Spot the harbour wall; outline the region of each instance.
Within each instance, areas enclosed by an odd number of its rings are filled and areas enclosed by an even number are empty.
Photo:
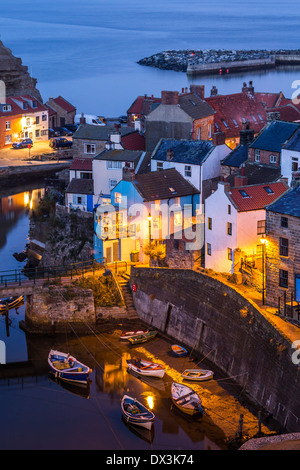
[[[271,58],[257,59],[231,62],[226,62],[208,63],[196,65],[188,65],[187,70],[187,75],[191,76],[204,74],[202,75],[210,74],[218,72],[228,72],[226,73],[235,72],[239,72],[250,69],[252,70],[261,69],[274,68],[276,65],[276,61],[274,56],[270,57]]]
[[[277,330],[276,326],[266,319],[255,304],[248,300],[231,287],[205,274],[186,269],[146,268],[132,267],[130,285],[136,284],[133,294],[136,310],[140,319],[172,338],[177,342],[206,357],[219,369],[227,375],[235,378],[236,383],[243,387],[245,395],[255,404],[271,416],[288,432],[297,432],[300,428],[300,395],[299,391],[300,377],[300,368],[292,362],[292,352],[291,341]]]

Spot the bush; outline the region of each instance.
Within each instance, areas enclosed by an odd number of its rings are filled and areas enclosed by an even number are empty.
[[[94,302],[95,306],[109,307],[112,306],[121,306],[121,301],[120,296],[113,279],[111,276],[105,276],[101,275],[99,278],[95,276],[83,277],[74,281],[73,283],[75,286],[93,290]]]

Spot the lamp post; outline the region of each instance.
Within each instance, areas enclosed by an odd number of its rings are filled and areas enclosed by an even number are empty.
[[[262,247],[262,304],[265,305],[265,249],[267,240],[266,239],[264,235],[260,240]]]
[[[149,231],[149,235],[148,233],[149,239],[149,247],[150,249],[151,239],[151,219],[152,221],[151,213],[149,213],[147,218],[148,218],[149,225],[148,223]]]

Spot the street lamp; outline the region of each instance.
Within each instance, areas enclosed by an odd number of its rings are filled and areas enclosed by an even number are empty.
[[[260,240],[262,247],[262,304],[265,305],[265,249],[267,240],[266,239],[264,234]]]
[[[151,213],[149,213],[147,219],[148,217],[149,225],[149,247],[151,243],[151,219],[152,221]]]

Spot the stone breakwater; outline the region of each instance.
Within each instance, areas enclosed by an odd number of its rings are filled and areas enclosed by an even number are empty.
[[[271,63],[274,62],[274,66],[278,63],[295,63],[295,58],[299,58],[300,64],[300,50],[238,50],[193,50],[167,50],[139,60],[137,64],[168,70],[187,72],[189,68],[195,68],[200,70],[209,64],[216,64],[216,67],[208,67],[209,71],[214,71],[218,70],[221,64],[231,64],[244,63],[249,61],[249,65],[259,61]]]

